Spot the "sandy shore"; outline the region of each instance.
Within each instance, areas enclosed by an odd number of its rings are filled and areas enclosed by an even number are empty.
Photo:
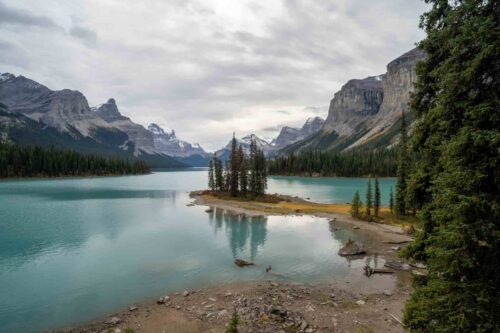
[[[158,295],[157,299],[147,300],[82,326],[61,330],[56,332],[94,332],[98,333],[111,332],[178,333],[224,332],[233,310],[237,311],[241,320],[239,332],[406,332],[398,320],[402,319],[402,311],[410,290],[410,272],[394,270],[392,274],[376,274],[371,276],[354,279],[309,285],[283,281],[270,273],[269,281],[240,282],[201,289],[181,291],[172,294]],[[356,220],[341,212],[337,212],[341,207],[327,207],[298,198],[286,197],[286,205],[266,203],[252,203],[219,199],[209,196],[192,193],[194,204],[226,210],[230,214],[243,214],[250,216],[284,214],[308,214],[328,218],[336,228],[352,228],[354,232],[362,233],[371,240],[366,245],[368,255],[377,255],[385,260],[398,260],[397,249],[412,240],[400,227]],[[302,206],[297,213],[297,205]]]

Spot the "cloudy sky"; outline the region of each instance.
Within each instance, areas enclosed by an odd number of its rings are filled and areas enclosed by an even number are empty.
[[[86,95],[91,106],[105,102],[110,96],[115,98],[122,113],[144,125],[154,122],[166,127],[174,128],[181,139],[200,143],[210,151],[224,145],[234,130],[240,136],[253,132],[266,139],[274,137],[282,125],[300,126],[310,115],[326,117],[328,104],[334,93],[349,79],[381,74],[389,61],[412,48],[424,35],[418,28],[419,16],[426,8],[422,0],[262,0],[258,1],[236,0],[30,0],[0,0],[0,71],[27,76],[55,90],[66,88],[78,90]]]

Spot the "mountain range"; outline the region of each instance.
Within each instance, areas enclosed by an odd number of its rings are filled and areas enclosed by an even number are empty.
[[[303,140],[294,143],[282,149],[280,153],[287,153],[295,151],[316,149],[340,151],[352,149],[384,149],[392,146],[397,143],[401,117],[403,112],[411,116],[409,108],[410,93],[416,80],[415,66],[417,62],[424,59],[425,53],[419,49],[415,48],[392,61],[387,65],[387,72],[381,75],[368,77],[364,79],[354,79],[347,82],[334,96],[330,103],[328,115],[321,129],[314,134]]]
[[[0,138],[24,144],[35,144],[47,147],[51,146],[72,149],[82,152],[144,160],[154,167],[206,166],[212,155],[208,153],[198,144],[192,144],[177,138],[175,130],[165,129],[154,123],[146,128],[120,113],[115,99],[111,98],[106,102],[91,108],[82,92],[66,89],[54,91],[28,78],[7,73],[0,73]],[[397,143],[402,112],[409,112],[408,101],[416,79],[415,64],[426,56],[420,49],[413,49],[387,64],[387,72],[381,75],[348,81],[332,98],[326,120],[319,117],[309,118],[301,128],[283,127],[276,138],[268,142],[251,133],[237,140],[247,152],[251,139],[255,139],[259,148],[269,157],[304,150],[316,149],[341,151],[351,149],[384,149]],[[230,141],[226,146],[215,152],[221,159],[229,157]]]

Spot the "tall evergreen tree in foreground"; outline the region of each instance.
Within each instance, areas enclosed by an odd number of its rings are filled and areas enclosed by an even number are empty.
[[[401,122],[400,139],[397,162],[397,177],[395,205],[397,215],[402,216],[406,215],[406,205],[407,183],[409,164],[408,141],[407,129],[406,116],[404,112],[402,113]]]
[[[214,165],[214,169],[215,187],[216,191],[223,191],[224,189],[224,181],[222,163],[220,159],[214,154],[213,161]]]
[[[381,195],[379,185],[378,177],[375,177],[375,181],[374,204],[374,213],[375,217],[378,217],[381,203]]]
[[[371,178],[368,178],[367,184],[366,195],[366,209],[365,216],[367,220],[371,220],[371,211],[373,204],[373,196],[371,184]]]
[[[500,3],[495,0],[475,1],[469,0],[457,1],[427,0],[433,7],[422,16],[421,25],[428,35],[419,45],[427,54],[427,58],[417,66],[418,79],[411,103],[417,119],[412,138],[412,148],[420,161],[411,171],[411,176],[419,180],[421,207],[419,216],[424,224],[414,243],[406,249],[405,255],[428,264],[428,276],[416,280],[412,294],[406,305],[404,320],[410,329],[416,332],[500,332],[500,208],[500,114],[499,110],[500,72],[500,39],[499,35]]]

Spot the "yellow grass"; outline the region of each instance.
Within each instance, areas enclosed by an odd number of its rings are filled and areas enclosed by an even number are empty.
[[[237,198],[214,196],[205,192],[201,197],[207,202],[222,202],[238,208],[272,214],[292,214],[296,213],[305,214],[319,214],[324,213],[341,214],[350,216],[350,211],[351,205],[343,203],[327,204],[322,204],[299,200],[291,200],[287,198],[280,199],[283,201],[276,200],[276,196],[272,196],[271,200],[266,200],[269,198],[260,198],[260,201],[248,200]],[[396,224],[400,225],[405,229],[410,229],[417,219],[409,217],[401,218],[397,217],[391,213],[389,207],[381,207],[378,218],[374,218],[375,222],[387,224]]]

